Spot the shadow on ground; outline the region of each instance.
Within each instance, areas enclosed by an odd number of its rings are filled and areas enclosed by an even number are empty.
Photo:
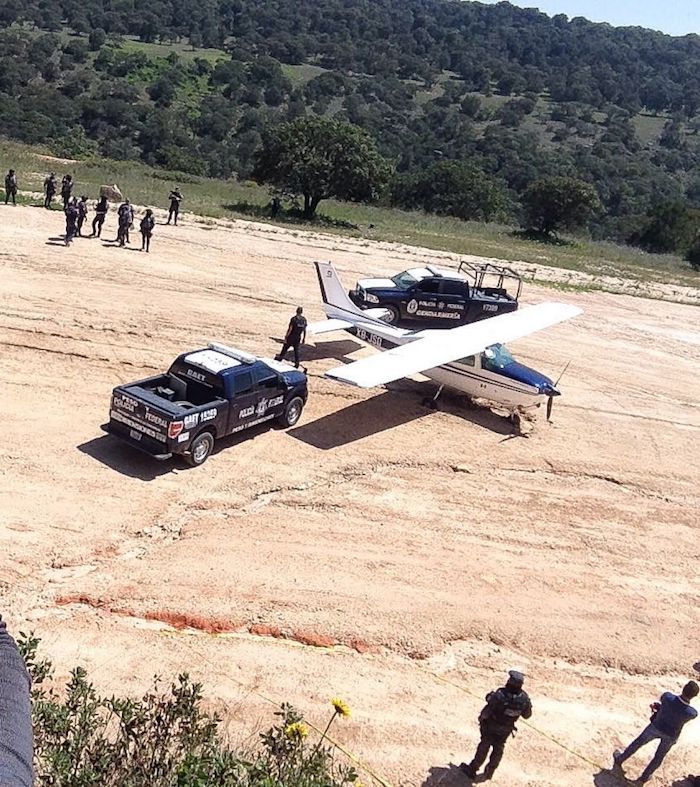
[[[341,339],[337,340],[326,341],[316,344],[309,343],[302,345],[300,352],[300,358],[301,362],[327,359],[335,361],[349,362],[348,355],[365,346],[359,342],[349,339]],[[270,341],[280,344],[276,352],[280,350],[284,340],[282,338],[269,336]],[[287,353],[287,359],[291,358],[293,354],[291,350]]]
[[[623,786],[637,783],[629,780],[625,776],[621,769],[617,768],[611,769],[603,769],[593,776],[593,782],[596,787],[623,787]],[[692,777],[688,776],[675,780],[667,785],[669,787],[694,787]]]
[[[441,395],[437,403],[437,410],[459,417],[483,428],[506,437],[516,436],[512,424],[508,418],[498,414],[486,406],[475,403],[465,394],[446,388]],[[397,395],[405,394],[413,397],[418,407],[433,412],[422,403],[427,399],[432,399],[436,392],[438,386],[432,381],[419,382],[406,377],[385,385],[387,390]]]
[[[627,781],[622,773],[619,769],[602,769],[593,776],[593,784],[597,787],[620,787],[627,784]]]
[[[234,203],[220,205],[224,209],[236,213],[259,219],[267,219],[280,224],[290,224],[325,227],[331,227],[347,229],[359,229],[358,225],[348,221],[327,216],[323,214],[317,214],[310,218],[304,217],[302,209],[293,206],[286,209],[281,209],[273,215],[270,205],[262,205],[245,201],[239,201]]]
[[[158,460],[134,447],[109,434],[105,434],[77,446],[78,450],[113,470],[126,476],[146,481],[152,481],[159,477],[172,472],[191,471],[195,472],[200,468],[193,468],[179,455],[167,460]],[[273,420],[217,440],[211,455],[215,455],[245,441],[252,439],[274,427],[275,422]]]
[[[575,241],[560,237],[554,232],[548,233],[542,232],[532,229],[521,229],[514,230],[509,234],[513,237],[518,239],[536,242],[549,246],[574,247],[578,245]]]
[[[466,787],[466,785],[477,784],[487,781],[482,774],[473,779],[469,778],[454,762],[446,766],[434,766],[429,769],[429,774],[420,787]]]
[[[434,415],[434,411],[421,403],[423,398],[432,395],[434,388],[425,384],[406,380],[388,385],[388,390],[288,431],[291,436],[321,450],[327,450],[346,445],[370,436],[380,434],[407,423]],[[440,410],[448,412],[499,434],[508,435],[512,434],[512,427],[508,420],[492,412],[487,408],[470,406],[466,397],[446,396],[440,400]]]
[[[110,468],[126,476],[146,481],[151,481],[176,469],[177,465],[172,460],[160,461],[126,445],[111,435],[102,435],[77,446],[78,450]]]
[[[424,408],[406,406],[406,402],[397,402],[395,407],[390,404],[391,395],[387,393],[380,393],[369,399],[363,400],[311,422],[289,430],[291,436],[316,448],[327,450],[352,443],[363,438],[381,433],[430,414],[428,410]]]

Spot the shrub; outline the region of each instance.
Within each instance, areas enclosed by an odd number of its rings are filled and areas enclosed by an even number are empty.
[[[277,722],[261,736],[259,745],[254,751],[241,752],[230,749],[219,729],[221,719],[203,708],[203,688],[183,673],[165,690],[155,678],[153,689],[138,699],[100,695],[81,666],[74,668],[65,687],[57,687],[51,679],[53,671],[51,662],[37,656],[39,640],[21,634],[19,644],[33,681],[32,704],[35,745],[36,787],[206,787],[349,787],[358,777],[353,769],[335,761],[332,748],[324,745],[328,729],[338,715],[345,715],[345,706],[334,699],[334,710],[325,732],[315,744],[308,742],[308,729],[301,716],[290,705],[283,705],[276,714]]]

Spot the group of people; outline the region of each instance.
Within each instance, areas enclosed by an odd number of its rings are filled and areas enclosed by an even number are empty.
[[[83,237],[83,227],[89,212],[88,198],[85,194],[78,197],[73,196],[75,182],[71,174],[67,174],[62,177],[60,184],[60,192],[66,224],[64,240],[66,246],[70,245],[76,237]],[[128,198],[118,207],[118,225],[116,242],[120,247],[130,243],[129,231],[133,228],[135,217],[134,207]],[[101,196],[95,205],[91,233],[88,237],[101,237],[103,228],[109,209],[107,196]],[[149,253],[151,240],[155,226],[155,217],[152,209],[147,209],[139,224],[142,241],[141,250]],[[169,193],[169,210],[167,224],[178,224],[181,204],[184,198],[181,189],[177,187]],[[54,200],[59,192],[59,184],[55,173],[51,172],[44,180],[44,208],[51,209]],[[14,169],[10,169],[5,177],[5,205],[11,201],[15,205],[18,191],[18,180]]]
[[[89,212],[87,198],[84,194],[78,198],[72,196],[74,181],[71,175],[67,174],[62,178],[60,191],[66,220],[65,244],[70,245],[76,237],[83,237],[82,229]],[[135,212],[130,200],[126,199],[119,207],[117,212],[118,220],[117,236],[115,242],[122,247],[130,243],[130,230],[134,226]],[[149,252],[151,240],[155,226],[155,218],[152,209],[147,209],[139,224],[142,241],[141,251]],[[104,223],[109,209],[107,196],[101,196],[95,206],[95,215],[92,222],[92,232],[89,237],[101,237]],[[177,226],[181,203],[185,197],[177,186],[169,195],[170,204],[167,225],[173,222]],[[44,207],[50,209],[58,188],[56,175],[52,171],[44,181]],[[11,170],[7,177],[14,175],[14,170]]]
[[[486,695],[486,703],[479,715],[480,740],[471,762],[462,764],[459,769],[472,781],[476,779],[479,771],[488,758],[488,762],[479,781],[490,780],[500,764],[508,738],[516,733],[516,722],[521,718],[528,720],[532,715],[532,705],[528,694],[523,690],[524,676],[520,671],[510,670],[506,685]],[[691,679],[683,688],[680,694],[665,692],[657,702],[652,703],[650,722],[638,736],[622,751],[615,751],[612,756],[613,769],[622,775],[622,765],[642,747],[654,741],[658,741],[656,752],[637,779],[627,781],[637,785],[643,785],[647,783],[679,738],[684,725],[698,717],[697,710],[690,704],[700,691],[697,683]],[[689,775],[689,787],[700,787],[700,776]]]
[[[65,245],[70,245],[76,237],[83,237],[82,229],[89,210],[86,196],[82,195],[79,199],[75,197],[69,197],[64,208],[66,225],[65,238]],[[120,206],[118,210],[118,227],[116,241],[120,247],[130,242],[129,231],[133,226],[136,212],[127,198]],[[95,215],[92,222],[92,233],[87,237],[101,237],[103,225],[108,211],[108,199],[103,195],[95,205]],[[151,209],[147,209],[144,216],[140,222],[140,230],[142,238],[141,251],[150,251],[150,242],[155,224],[155,220]]]
[[[118,245],[122,247],[130,241],[129,233],[135,221],[135,212],[133,206],[127,198],[120,206],[118,210],[118,222],[117,239]],[[146,209],[145,214],[141,220],[139,226],[142,239],[141,251],[149,252],[151,239],[155,225],[155,220],[152,209]]]
[[[44,181],[44,207],[49,210],[55,196],[56,196],[58,189],[57,179],[55,173],[51,172]],[[64,210],[66,209],[72,198],[72,192],[75,185],[71,174],[65,174],[62,179],[60,192]]]

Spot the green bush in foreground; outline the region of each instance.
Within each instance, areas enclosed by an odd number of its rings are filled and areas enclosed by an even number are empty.
[[[33,681],[32,702],[35,743],[36,787],[204,787],[208,785],[246,787],[347,787],[357,781],[357,773],[351,768],[335,762],[332,748],[324,745],[326,734],[337,715],[349,715],[346,706],[338,700],[333,701],[334,712],[323,735],[315,744],[308,741],[308,729],[300,715],[290,705],[283,705],[274,726],[260,736],[259,746],[251,752],[232,751],[219,731],[220,718],[202,709],[202,686],[183,674],[165,690],[155,679],[153,690],[139,699],[100,696],[82,667],[74,668],[64,690],[51,683],[52,663],[36,654],[40,640],[22,634],[19,643]]]

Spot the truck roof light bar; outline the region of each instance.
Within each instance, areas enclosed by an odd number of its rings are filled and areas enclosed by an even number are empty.
[[[257,360],[256,356],[241,350],[216,342],[208,342],[208,348],[219,353],[227,356],[246,364],[251,364],[256,362]]]

